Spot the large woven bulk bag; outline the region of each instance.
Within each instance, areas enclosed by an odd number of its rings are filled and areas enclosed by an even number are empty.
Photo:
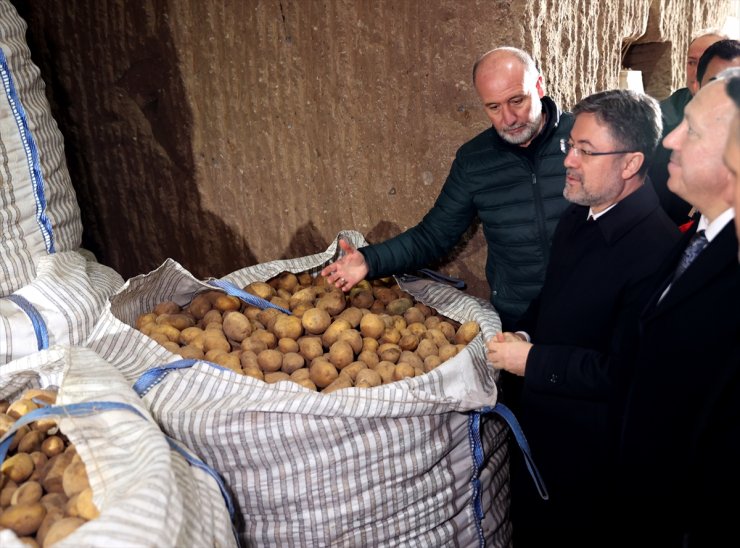
[[[8,0],[0,0],[0,296],[8,295],[31,281],[36,275],[36,257],[56,252],[75,250],[81,245],[82,228],[78,206],[65,161],[63,139],[52,116],[38,68],[33,63],[25,40],[26,24]]]
[[[4,297],[0,297],[0,372],[6,363],[54,345],[82,345],[95,325],[109,297],[123,285],[123,278],[113,270],[96,262],[92,256],[84,252],[70,251],[38,256],[35,265],[36,276],[29,283]]]
[[[0,374],[0,399],[15,400],[30,388],[58,388],[57,405],[37,410],[22,418],[30,420],[35,416],[59,418],[59,429],[69,438],[85,465],[93,493],[93,500],[100,513],[99,517],[84,524],[72,534],[54,545],[60,547],[99,546],[175,547],[190,546],[228,547],[237,546],[228,509],[231,501],[224,498],[219,478],[202,463],[165,436],[120,373],[89,349],[77,347],[55,347],[9,363]],[[0,531],[0,546],[21,548],[25,546],[10,529]]]
[[[312,392],[288,381],[270,385],[203,361],[181,360],[131,327],[139,316],[167,299],[185,306],[197,292],[217,285],[240,287],[252,281],[263,281],[282,272],[316,272],[337,256],[339,236],[361,246],[365,239],[356,232],[342,232],[325,252],[297,259],[276,261],[243,269],[220,280],[199,281],[172,260],[150,274],[129,280],[110,302],[88,343],[130,379],[165,432],[188,446],[223,476],[236,501],[241,540],[252,546],[508,546],[510,542],[508,515],[508,463],[506,422],[488,412],[496,403],[495,378],[485,359],[484,340],[500,329],[500,321],[488,302],[471,297],[447,285],[427,280],[399,278],[399,285],[417,299],[456,321],[477,320],[482,332],[462,352],[427,374],[371,389],[350,388],[327,394]]]

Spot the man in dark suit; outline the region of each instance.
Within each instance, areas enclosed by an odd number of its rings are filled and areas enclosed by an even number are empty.
[[[488,343],[488,359],[495,367],[523,377],[520,399],[514,410],[527,437],[536,463],[549,492],[549,501],[541,500],[519,457],[511,459],[512,521],[515,547],[544,546],[607,546],[609,532],[617,526],[609,509],[614,456],[618,438],[620,387],[637,337],[637,320],[651,293],[654,276],[679,238],[679,230],[663,211],[651,185],[645,183],[649,162],[662,130],[658,102],[644,94],[615,89],[586,97],[574,107],[575,121],[568,140],[562,143],[566,176],[564,196],[572,203],[564,212],[555,231],[549,264],[543,288],[517,325],[518,333],[500,333]]]
[[[733,178],[721,159],[735,110],[725,90],[728,75],[740,69],[731,69],[703,87],[686,107],[684,120],[663,142],[672,150],[667,187],[702,212],[698,223],[687,233],[663,272],[663,280],[640,318],[640,340],[631,388],[626,404],[619,460],[619,482],[625,514],[624,545],[680,548],[737,546],[740,484],[740,267],[738,263],[738,241],[734,225],[734,211],[730,205]]]

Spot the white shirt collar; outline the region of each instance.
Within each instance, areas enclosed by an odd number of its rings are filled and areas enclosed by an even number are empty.
[[[616,202],[608,207],[602,211],[598,213],[593,213],[593,212],[592,208],[589,208],[589,211],[587,219],[592,216],[594,220],[598,219],[599,217],[603,215],[611,209],[616,206],[618,202]]]
[[[733,208],[728,208],[710,223],[706,217],[702,214],[697,225],[697,231],[701,230],[705,230],[705,235],[709,243],[723,230],[726,225],[734,219],[735,213]]]

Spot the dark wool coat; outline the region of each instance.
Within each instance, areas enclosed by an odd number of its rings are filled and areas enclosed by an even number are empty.
[[[661,302],[657,302],[667,283],[660,284],[640,320],[641,337],[634,378],[626,407],[620,461],[622,500],[620,507],[628,509],[626,545],[643,547],[712,547],[738,545],[740,538],[736,521],[740,513],[740,328],[740,272],[734,223],[730,222],[709,244],[670,289]],[[683,249],[696,228],[685,236],[662,278],[668,280]]]
[[[535,462],[549,490],[550,500],[545,502],[539,498],[518,454],[513,455],[512,482],[514,537],[517,545],[602,546],[603,527],[608,527],[609,514],[605,511],[609,498],[623,397],[638,333],[637,320],[652,292],[657,272],[680,237],[679,231],[660,207],[652,187],[646,183],[595,221],[587,222],[588,207],[572,205],[565,211],[555,233],[547,276],[540,295],[533,301],[517,327],[529,333],[534,344],[528,356],[521,396],[515,412],[528,439]]]
[[[506,143],[492,127],[459,148],[448,177],[433,207],[416,226],[387,241],[361,249],[369,268],[368,278],[413,272],[420,268],[434,265],[451,251],[477,216],[480,220],[488,246],[486,274],[491,291],[490,300],[500,315],[504,326],[511,326],[539,290],[544,279],[551,238],[560,215],[567,205],[563,195],[565,169],[559,143],[560,138],[568,138],[573,121],[571,114],[560,112],[552,100],[546,97],[542,100],[547,122],[541,134],[526,148]]]

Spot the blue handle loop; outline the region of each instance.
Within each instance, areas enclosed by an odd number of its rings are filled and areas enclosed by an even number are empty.
[[[512,432],[520,448],[526,464],[527,468],[540,496],[544,500],[549,500],[549,495],[545,484],[536,466],[527,440],[513,412],[508,407],[498,402],[493,408],[489,407],[483,409],[482,412],[491,412],[496,414],[506,421]]]
[[[126,410],[134,413],[143,419],[148,420],[139,410],[128,404],[117,402],[99,401],[101,402],[86,402],[64,405],[51,405],[33,410],[18,418],[0,440],[0,462],[4,461],[10,446],[18,429],[25,425],[43,418],[56,417],[85,416],[105,411],[118,410]],[[184,457],[187,462],[197,468],[204,471],[215,480],[224,499],[232,524],[235,524],[235,509],[232,498],[219,474],[213,469],[183,448],[173,439],[163,433],[170,447]]]
[[[141,375],[134,384],[132,388],[141,398],[150,390],[164,379],[172,370],[188,368],[193,366],[198,360],[194,359],[182,359],[170,363],[160,367],[150,369]]]
[[[224,280],[210,280],[208,284],[223,290],[229,295],[236,297],[247,303],[258,307],[261,309],[270,308],[274,308],[286,314],[290,315],[291,311],[276,305],[266,300],[251,294],[241,289],[229,282]]]
[[[37,349],[40,350],[47,349],[49,345],[48,329],[43,318],[36,308],[26,299],[18,295],[13,294],[5,297],[13,302],[26,313],[32,324],[37,340]]]

